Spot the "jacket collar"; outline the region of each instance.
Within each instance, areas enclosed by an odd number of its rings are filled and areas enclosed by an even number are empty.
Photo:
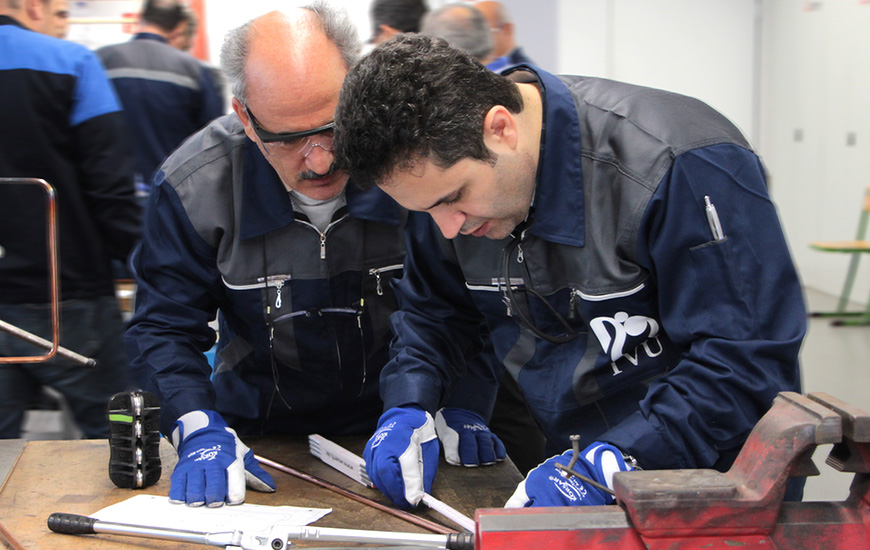
[[[9,16],[4,15],[0,15],[0,25],[10,25],[17,26],[21,28],[26,30],[30,30],[19,21]]]
[[[240,238],[245,239],[257,237],[290,225],[295,218],[288,192],[275,171],[254,142],[246,137],[243,155],[242,204],[240,227]],[[378,188],[362,191],[349,182],[346,188],[346,195],[348,212],[351,217],[397,226],[400,222],[400,208],[391,198]]]
[[[534,203],[534,218],[528,233],[549,241],[575,246],[583,246],[585,242],[585,214],[584,189],[582,169],[580,124],[573,97],[566,85],[555,76],[531,65],[519,65],[504,71],[506,75],[522,69],[534,75],[541,87],[543,102],[543,119],[541,152],[538,165]]]
[[[162,36],[158,35],[159,34],[144,32],[140,32],[133,36],[131,40],[137,40],[144,39],[153,40],[161,42],[168,44],[168,40]]]

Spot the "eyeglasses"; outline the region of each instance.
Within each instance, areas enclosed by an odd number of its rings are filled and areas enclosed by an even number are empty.
[[[555,344],[560,344],[570,342],[578,337],[578,333],[544,296],[525,283],[528,279],[524,272],[522,276],[523,285],[514,287],[510,274],[510,264],[514,251],[519,249],[521,237],[516,235],[503,251],[503,277],[504,281],[503,294],[503,299],[510,315],[514,317],[520,325],[531,331],[538,337]],[[533,297],[543,304],[556,323],[564,332],[554,335],[546,332],[535,324],[529,308],[529,296]],[[522,293],[522,299],[518,299],[516,293]],[[527,272],[527,268],[523,264],[523,271]],[[570,306],[573,307],[573,299]]]
[[[250,110],[246,104],[245,109],[254,130],[269,155],[297,155],[305,159],[314,148],[319,146],[328,152],[332,152],[334,122],[312,129],[295,132],[274,133],[264,129]]]

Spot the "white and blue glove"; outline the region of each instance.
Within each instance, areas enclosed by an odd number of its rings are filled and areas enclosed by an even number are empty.
[[[185,414],[176,421],[171,435],[172,442],[179,455],[179,459],[172,474],[169,498],[171,502],[186,503],[191,506],[200,506],[204,504],[210,507],[216,507],[225,504],[236,505],[244,502],[246,485],[260,492],[275,492],[276,485],[271,476],[260,467],[251,450],[240,441],[233,429],[229,428],[221,416],[217,412],[196,410]]]
[[[504,460],[506,456],[505,447],[499,438],[491,432],[482,417],[475,413],[466,409],[445,407],[439,410],[435,417],[435,426],[438,438],[443,446],[446,461],[452,465],[463,465],[469,467],[475,467],[481,465],[491,465]]]
[[[567,475],[555,466],[557,464],[568,465],[574,452],[570,450],[551,458],[530,471],[507,502],[504,508],[558,506],[603,505],[612,504],[615,500],[612,495],[585,482],[574,476]],[[613,488],[613,476],[616,472],[628,471],[632,469],[625,461],[621,452],[610,444],[595,442],[581,452],[573,470],[611,489]]]
[[[380,417],[377,430],[367,443],[364,452],[367,473],[372,483],[399,507],[408,508],[418,505],[424,494],[430,492],[437,470],[439,454],[439,445],[432,416],[427,412],[416,406],[403,406],[389,409]]]

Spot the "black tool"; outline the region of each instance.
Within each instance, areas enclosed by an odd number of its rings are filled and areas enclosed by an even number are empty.
[[[146,391],[118,392],[109,399],[107,413],[110,429],[109,442],[111,450],[109,464],[109,477],[117,487],[135,489],[147,487],[157,483],[161,474],[161,465],[159,453],[159,418],[160,410],[159,401],[155,395]]]

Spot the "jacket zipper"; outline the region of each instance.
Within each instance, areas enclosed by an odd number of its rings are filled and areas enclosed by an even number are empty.
[[[335,307],[329,307],[325,308],[320,308],[313,310],[302,310],[289,313],[273,319],[276,323],[283,320],[297,317],[306,316],[319,315],[322,313],[339,313],[352,314],[357,317],[358,325],[361,329],[361,311],[355,308]]]
[[[327,235],[333,226],[345,220],[348,216],[347,213],[340,218],[327,225],[326,229],[322,232],[314,225],[306,221],[297,219],[296,221],[311,228],[317,232],[320,237],[320,260],[326,260],[326,241]]]
[[[226,287],[232,290],[249,290],[262,289],[264,284],[268,287],[275,287],[277,292],[276,300],[274,305],[276,309],[281,309],[283,302],[281,292],[284,285],[291,279],[291,275],[287,274],[281,274],[265,277],[257,277],[257,283],[251,284],[235,284],[229,283],[222,275],[222,280]]]
[[[385,272],[398,270],[403,268],[403,264],[395,264],[393,265],[387,266],[379,268],[373,268],[369,270],[369,274],[376,277],[376,292],[378,296],[383,296],[383,291],[381,281],[381,274]]]

